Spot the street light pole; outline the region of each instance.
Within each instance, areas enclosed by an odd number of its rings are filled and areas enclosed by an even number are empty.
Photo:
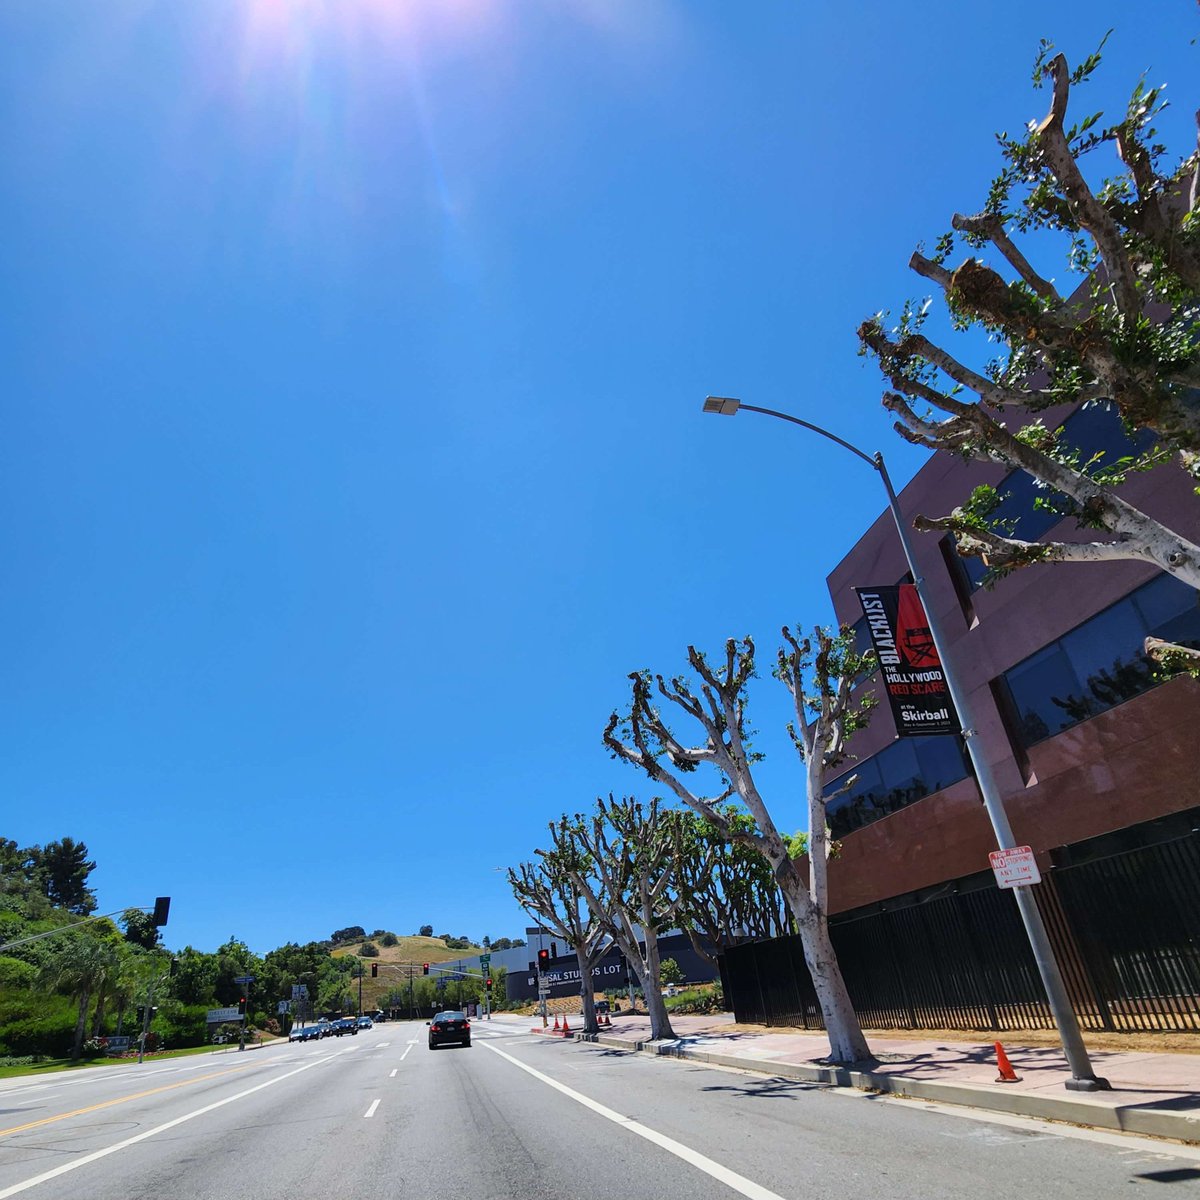
[[[1000,849],[1009,849],[1016,845],[1002,797],[982,747],[978,743],[978,732],[967,692],[956,671],[940,621],[925,595],[924,578],[919,569],[900,507],[881,452],[870,455],[822,427],[783,412],[742,403],[731,397],[708,397],[704,402],[703,412],[734,416],[741,408],[793,423],[831,440],[869,464],[880,475],[908,568],[923,606],[931,634],[962,729],[962,733],[984,803]],[[1069,1090],[1086,1091],[1109,1090],[1108,1081],[1095,1075],[1036,900],[1027,886],[1012,888],[1072,1075],[1065,1085]]]

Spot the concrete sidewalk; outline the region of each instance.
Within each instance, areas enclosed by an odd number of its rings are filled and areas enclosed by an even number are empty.
[[[1072,1093],[1063,1086],[1071,1076],[1060,1048],[1024,1047],[1017,1041],[1000,1040],[1021,1082],[998,1083],[994,1040],[965,1041],[921,1040],[878,1033],[868,1035],[876,1061],[855,1069],[827,1066],[828,1042],[822,1032],[739,1030],[729,1014],[671,1016],[677,1040],[651,1043],[648,1017],[622,1014],[592,1040],[605,1045],[703,1061],[782,1077],[839,1085],[1188,1142],[1200,1144],[1200,1055],[1101,1050],[1089,1051],[1094,1070],[1112,1084],[1111,1092]],[[583,1023],[571,1017],[573,1031]]]

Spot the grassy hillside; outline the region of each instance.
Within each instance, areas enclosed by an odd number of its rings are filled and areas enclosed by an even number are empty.
[[[478,947],[450,949],[442,939],[413,936],[399,937],[397,945],[389,947],[381,945],[377,939],[370,939],[379,949],[379,957],[362,959],[366,972],[363,982],[363,1002],[366,1009],[378,1008],[378,999],[391,988],[406,985],[408,978],[407,969],[396,969],[414,963],[416,974],[420,975],[422,962],[439,963],[469,958],[484,952]],[[357,941],[330,951],[333,957],[338,958],[347,956],[356,957],[362,941]],[[373,979],[370,974],[370,963],[380,963],[379,976]]]

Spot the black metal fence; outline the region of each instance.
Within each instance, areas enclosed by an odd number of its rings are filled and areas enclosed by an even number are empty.
[[[1200,1030],[1200,830],[1181,837],[1114,853],[1083,853],[1052,871],[1034,889],[1081,1026],[1098,1030]],[[831,935],[854,1006],[866,1028],[1009,1030],[1054,1027],[1014,897],[984,874],[944,885],[939,891],[846,914],[831,921]],[[735,946],[724,955],[722,973],[737,1020],[817,1029],[824,1024],[797,936]]]

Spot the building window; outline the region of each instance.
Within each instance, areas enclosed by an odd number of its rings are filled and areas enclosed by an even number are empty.
[[[987,573],[979,558],[974,556],[968,558],[958,555],[954,534],[946,534],[938,543],[961,610],[968,624],[971,625],[975,619],[974,603],[972,597],[973,591],[979,587],[983,575],[977,575],[969,564],[978,564],[983,573]]]
[[[1148,690],[1157,682],[1153,665],[1141,649],[1148,635],[1192,646],[1200,646],[1200,607],[1195,589],[1164,573],[1004,673],[1001,679],[1012,702],[1014,739],[1022,747],[1028,747]]]
[[[858,764],[849,773],[859,776],[852,788],[828,804],[827,817],[833,837],[840,838],[965,778],[969,772],[962,740],[959,734],[898,739],[877,754]],[[839,780],[826,787],[826,796],[839,789]]]

